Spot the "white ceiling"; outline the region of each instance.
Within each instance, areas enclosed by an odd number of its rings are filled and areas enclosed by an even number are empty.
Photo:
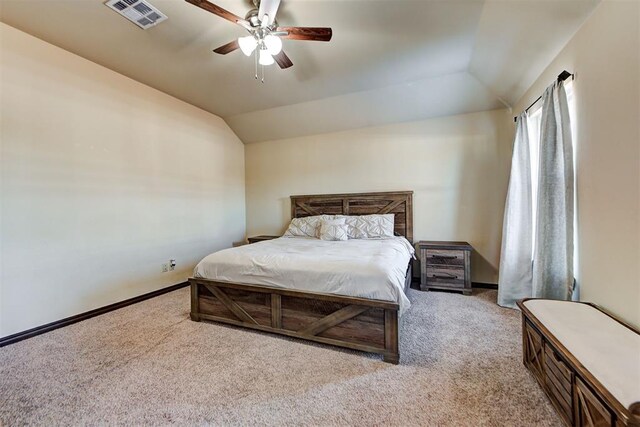
[[[334,38],[328,43],[284,40],[284,48],[295,66],[284,71],[275,66],[265,67],[266,83],[254,80],[254,62],[237,51],[223,57],[210,51],[246,33],[242,28],[180,0],[149,0],[170,18],[150,30],[142,30],[103,5],[103,0],[0,0],[0,20],[33,35],[222,117],[244,142],[250,142],[299,136],[366,126],[493,109],[513,105],[577,30],[599,2],[594,0],[283,0],[278,15],[280,25],[303,26],[331,26]],[[212,0],[217,4],[242,17],[252,6],[249,0]]]

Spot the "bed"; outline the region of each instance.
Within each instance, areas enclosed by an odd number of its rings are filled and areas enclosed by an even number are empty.
[[[394,214],[394,237],[379,239],[332,242],[300,237],[285,237],[221,251],[207,256],[197,266],[191,279],[191,319],[195,321],[214,321],[367,352],[382,354],[384,362],[399,363],[399,317],[409,304],[405,294],[411,280],[412,224],[412,192],[386,192],[330,195],[291,196],[291,217],[296,218],[322,214],[341,215]]]

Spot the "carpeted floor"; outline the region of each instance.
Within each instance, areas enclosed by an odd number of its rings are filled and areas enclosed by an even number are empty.
[[[520,313],[495,306],[496,291],[476,290],[471,298],[451,293],[410,291],[412,306],[405,316],[401,331],[401,365],[384,364],[379,357],[205,322],[196,323],[189,320],[189,291],[184,289],[0,349],[0,425],[164,425],[168,424],[191,425],[378,425],[533,426],[560,425],[560,420],[536,383],[521,363]]]

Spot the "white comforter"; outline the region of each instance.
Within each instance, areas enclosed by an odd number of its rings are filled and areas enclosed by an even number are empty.
[[[194,273],[195,277],[230,282],[261,285],[397,302],[400,307],[400,316],[411,305],[404,293],[405,275],[409,260],[413,257],[414,249],[404,237],[394,237],[378,239],[356,239],[344,241],[325,241],[313,238],[295,237],[283,237],[275,239],[223,250],[207,256],[195,267]]]

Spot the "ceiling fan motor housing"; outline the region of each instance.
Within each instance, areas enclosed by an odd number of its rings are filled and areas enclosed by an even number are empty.
[[[259,10],[260,9],[255,8],[250,10],[249,10],[245,16],[245,20],[249,22],[252,27],[256,28],[261,26],[261,22],[258,16]],[[277,20],[275,19],[274,19],[272,24],[267,27],[268,29],[273,30],[278,26]]]

